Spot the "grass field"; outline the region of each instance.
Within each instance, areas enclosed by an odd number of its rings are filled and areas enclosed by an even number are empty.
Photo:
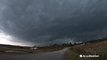
[[[69,60],[107,60],[107,41],[103,41],[101,42],[91,43],[84,45],[77,45],[72,47],[68,50],[66,54],[68,55],[66,55],[68,59]],[[79,57],[80,54],[85,55],[99,55],[99,57],[91,58],[93,57],[89,58],[90,57],[86,58],[88,57],[83,58]]]
[[[48,52],[57,51],[63,49],[65,47],[42,47],[44,48],[39,48],[34,52],[39,53],[43,53]]]
[[[17,54],[15,53],[19,54],[20,53],[24,54],[28,53],[26,54],[33,53],[42,53],[55,51],[63,49],[65,47],[56,46],[58,47],[38,47],[37,49],[33,49],[30,47],[24,47],[18,46],[4,45],[0,45],[0,55],[1,53],[5,54],[3,53],[8,54]]]

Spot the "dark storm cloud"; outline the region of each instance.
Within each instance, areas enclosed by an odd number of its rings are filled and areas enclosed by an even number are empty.
[[[105,0],[3,0],[5,1],[0,0],[0,2],[4,2],[5,3],[0,3],[1,7],[0,12],[2,9],[1,16],[0,14],[1,18],[0,23],[2,27],[1,30],[5,31],[7,33],[23,40],[32,41],[39,42],[37,43],[57,42],[61,43],[66,42],[71,40],[69,39],[76,41],[80,41],[93,39],[102,38],[106,36],[107,31],[107,1]],[[5,7],[4,9],[2,8]]]

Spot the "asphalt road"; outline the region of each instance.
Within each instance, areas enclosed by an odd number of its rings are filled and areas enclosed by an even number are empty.
[[[13,54],[15,55],[11,54],[10,56],[10,54],[6,55],[4,54],[0,54],[0,60],[66,60],[64,59],[64,55],[65,51],[69,48],[65,48],[63,49],[58,51],[45,53],[37,54],[31,54],[21,55],[17,55]]]

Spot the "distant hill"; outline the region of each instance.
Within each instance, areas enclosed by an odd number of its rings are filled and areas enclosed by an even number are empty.
[[[30,51],[31,47],[18,46],[10,45],[8,45],[0,44],[0,52],[4,53],[7,52],[13,52],[11,53],[15,52],[13,53],[19,52],[17,53],[22,52],[30,52],[31,50]]]
[[[29,47],[24,46],[20,46],[10,45],[0,44],[0,48],[6,48],[4,47],[13,48],[31,48]]]

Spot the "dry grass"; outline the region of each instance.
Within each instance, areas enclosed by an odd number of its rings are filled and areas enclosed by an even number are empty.
[[[102,53],[107,52],[107,41],[101,41],[103,42],[92,43],[84,45],[73,46],[75,47],[72,47],[80,52],[88,53],[95,54],[104,54]]]
[[[84,45],[78,45],[71,47],[71,48],[68,53],[69,59],[72,60],[77,60],[75,59],[82,60],[107,60],[107,41],[103,41],[101,42],[91,43]],[[100,55],[100,57],[98,58],[80,58],[79,56],[80,54],[87,55],[91,55],[89,54],[95,55],[93,54]]]
[[[30,53],[42,53],[55,51],[63,49],[65,47],[40,47],[34,50],[35,49],[31,49],[30,47],[25,48],[27,47],[12,47],[14,46],[9,47],[5,46],[6,47],[0,47],[0,55],[1,53],[5,54],[3,53],[7,54],[11,53],[10,54],[23,53],[21,54],[25,53],[29,54]]]
[[[65,47],[47,47],[43,48],[40,48],[34,51],[37,53],[43,53],[48,52],[57,51],[63,49]]]

